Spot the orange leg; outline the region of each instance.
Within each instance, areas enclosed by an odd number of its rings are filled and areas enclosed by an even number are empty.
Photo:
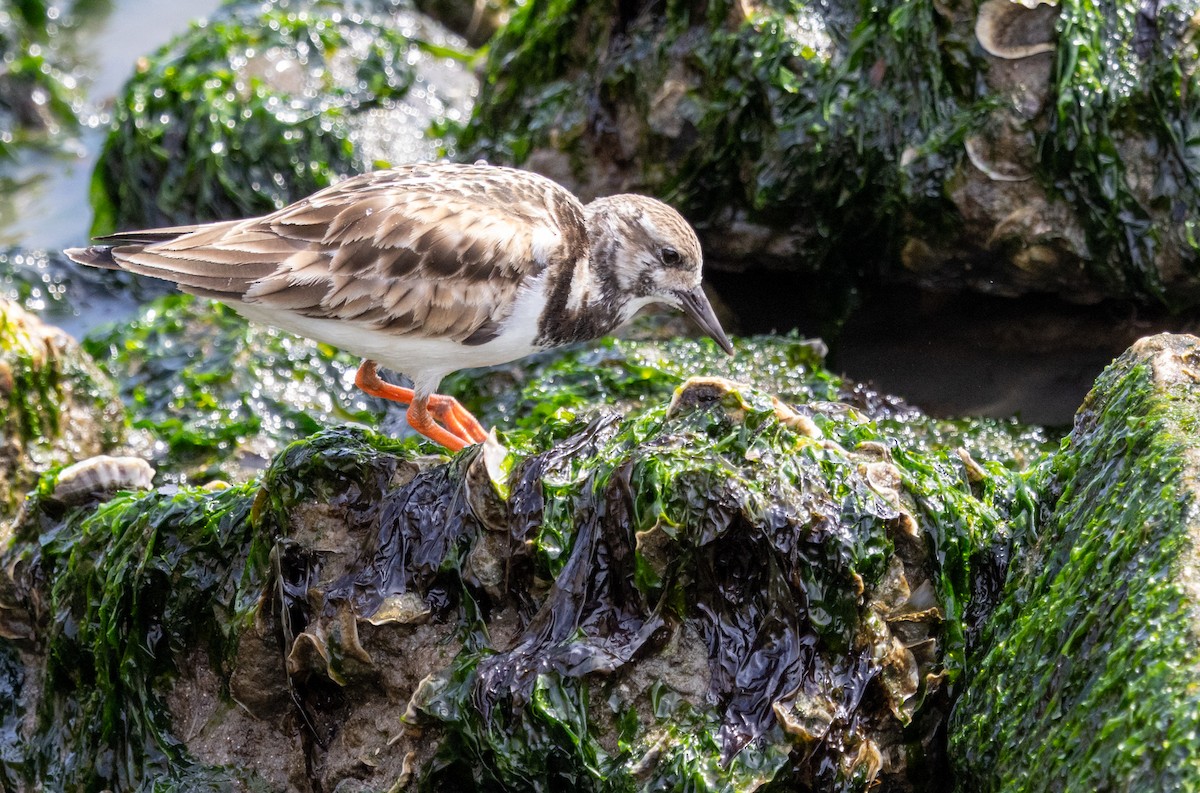
[[[430,411],[434,416],[463,437],[471,439],[472,442],[479,443],[485,441],[488,434],[477,419],[453,397],[435,394],[430,397],[429,403]]]
[[[408,423],[420,433],[453,451],[457,451],[473,443],[483,442],[487,436],[479,422],[454,398],[436,394],[419,400],[414,391],[382,381],[377,375],[377,364],[370,360],[364,360],[356,375],[355,385],[369,395],[409,405],[407,416]],[[438,425],[435,418],[446,426]]]
[[[427,400],[418,400],[411,403],[406,413],[407,422],[421,434],[432,439],[452,451],[459,451],[471,443],[437,424],[429,414],[427,408]]]

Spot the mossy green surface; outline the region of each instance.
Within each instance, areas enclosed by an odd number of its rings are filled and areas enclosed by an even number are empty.
[[[900,275],[900,247],[910,238],[935,246],[956,240],[963,221],[950,197],[967,164],[964,143],[996,122],[990,114],[1013,99],[988,87],[989,65],[975,37],[974,22],[980,2],[924,0],[887,2],[666,3],[660,10],[585,0],[533,0],[518,10],[489,46],[486,76],[474,116],[458,138],[462,152],[520,164],[538,149],[562,152],[585,186],[606,181],[614,170],[627,183],[675,202],[692,221],[720,224],[733,213],[793,236],[785,253],[756,251],[754,265],[766,256],[777,266],[812,272],[810,312],[839,317],[853,303],[852,287]],[[1163,277],[1175,280],[1200,268],[1198,221],[1200,161],[1194,131],[1200,111],[1200,70],[1196,70],[1196,0],[1154,3],[1061,0],[1048,110],[1026,125],[1038,153],[1030,167],[1051,195],[1068,201],[1085,231],[1087,271],[1103,294],[1177,305],[1196,300],[1194,292],[1164,291]]]
[[[1195,456],[1200,387],[1194,380],[1199,355],[1184,343],[1177,342],[1187,376],[1166,384],[1155,381],[1148,355],[1128,352],[1101,375],[1060,452],[1047,462],[1036,479],[1042,510],[1022,556],[1015,559],[1007,591],[983,633],[952,722],[951,745],[961,792],[1017,791],[1200,790],[1200,688],[1195,649],[1197,644]]]
[[[133,321],[99,328],[83,344],[119,386],[136,428],[150,432],[156,443],[153,462],[167,475],[185,475],[193,482],[254,471],[288,443],[334,423],[352,421],[406,435],[410,432],[399,413],[389,413],[385,402],[368,398],[352,385],[359,359],[323,345],[248,322],[221,304],[176,294],[150,302]],[[739,355],[729,358],[706,339],[666,338],[661,341],[608,339],[566,350],[553,351],[489,370],[460,372],[445,379],[440,391],[457,397],[489,427],[496,426],[506,443],[524,453],[544,449],[576,428],[577,421],[610,409],[632,414],[669,401],[676,388],[692,376],[719,376],[746,383],[790,402],[844,402],[914,449],[951,450],[961,446],[980,459],[998,461],[1018,471],[1053,445],[1043,429],[1002,420],[953,421],[932,419],[900,401],[845,380],[824,369],[824,345],[792,336],[739,339]],[[643,335],[655,335],[656,320],[648,319],[638,326]]]
[[[224,789],[235,780],[251,778],[237,769],[195,768],[172,723],[165,697],[172,678],[194,661],[184,657],[191,652],[206,656],[214,669],[225,671],[264,585],[270,541],[249,517],[256,490],[250,486],[214,492],[191,489],[140,494],[123,493],[104,504],[64,511],[52,498],[54,475],[42,481],[35,504],[4,555],[9,563],[29,570],[43,594],[31,603],[41,665],[35,689],[10,700],[3,717],[8,725],[24,721],[19,738],[9,745],[0,767],[6,787],[20,789],[35,785],[57,790],[188,790],[201,781],[205,789]],[[37,703],[32,724],[17,708]]]
[[[16,0],[0,4],[0,60],[4,65],[0,78],[0,160],[11,158],[19,145],[49,143],[61,132],[74,130],[78,127],[77,110],[79,94],[74,77],[65,73],[50,40],[59,27],[53,21],[62,9],[56,7],[53,17],[48,13],[52,5],[42,0]]]
[[[1129,1],[1061,0],[1054,77],[1056,91],[1049,129],[1040,141],[1041,179],[1078,208],[1092,250],[1091,271],[1112,288],[1155,299],[1178,309],[1181,295],[1165,291],[1159,265],[1164,250],[1178,250],[1177,264],[1194,275],[1200,268],[1200,154],[1195,130],[1200,120],[1200,21],[1199,0],[1166,0],[1151,7]],[[1143,151],[1129,145],[1139,133],[1147,137]]]
[[[0,297],[0,524],[7,519],[25,491],[32,487],[41,471],[112,449],[125,438],[125,417],[112,384],[73,340],[55,328],[47,326],[15,304]]]
[[[579,418],[592,416],[603,407],[635,414],[648,407],[669,401],[676,389],[690,377],[721,377],[765,391],[788,403],[836,403],[866,419],[898,445],[923,451],[953,451],[960,447],[984,460],[995,461],[1015,470],[1024,470],[1054,447],[1054,437],[1044,429],[1015,421],[980,418],[952,420],[932,418],[897,398],[842,378],[825,368],[825,345],[793,335],[738,338],[736,356],[726,356],[709,340],[680,337],[658,338],[653,321],[643,323],[631,339],[606,339],[571,349],[546,353],[486,371],[450,375],[441,388],[477,412],[485,426],[497,426],[510,444],[528,442],[511,428],[532,429],[534,448],[544,448],[570,430]]]
[[[157,442],[153,461],[167,472],[186,475],[194,482],[239,474],[240,470],[262,468],[281,447],[332,422],[353,421],[375,424],[378,417],[352,383],[358,360],[327,346],[247,322],[226,306],[174,293],[150,303],[134,321],[97,329],[83,344],[119,385],[136,428],[148,431]]]
[[[351,139],[352,116],[402,100],[415,81],[414,53],[428,47],[444,57],[449,51],[407,36],[393,15],[402,5],[385,0],[342,3],[331,0],[281,0],[275,3],[234,2],[153,55],[128,83],[114,110],[115,127],[107,140],[93,179],[94,233],[264,214],[369,166]]]
[[[325,598],[379,598],[406,592],[422,596],[463,647],[451,666],[422,685],[413,711],[439,749],[417,777],[421,789],[736,790],[762,782],[862,791],[871,775],[871,745],[926,747],[962,670],[967,640],[994,590],[977,582],[996,576],[1017,521],[1030,509],[1023,476],[997,461],[970,465],[941,440],[896,442],[883,422],[915,427],[912,408],[846,384],[823,369],[821,347],[796,338],[739,340],[740,357],[727,359],[706,340],[607,341],[490,372],[458,375],[447,384],[500,430],[510,452],[502,466],[514,565],[504,594],[482,587],[469,560],[486,532],[465,483],[475,450],[396,485],[394,473],[433,447],[349,427],[321,431],[279,453],[260,481],[218,492],[170,488],[67,511],[54,503],[49,476],[7,555],[43,590],[37,641],[48,659],[38,713],[43,729],[18,741],[0,764],[11,783],[39,778],[58,786],[185,789],[201,780],[219,788],[239,774],[198,761],[172,726],[163,702],[187,652],[202,652],[218,675],[225,674],[257,593],[275,589],[265,563],[273,546],[284,559],[295,508],[305,504],[336,505],[380,543],[359,572],[329,586]],[[227,409],[250,433],[263,431],[278,403],[244,401],[232,370],[270,364],[285,383],[318,349],[289,359],[279,336],[256,339],[239,318],[195,300],[164,299],[127,331],[91,343],[129,369],[125,395],[144,426],[165,441],[182,432],[180,450],[218,449],[218,416]],[[912,581],[928,580],[941,615],[928,623],[938,652],[922,652],[919,688],[900,691],[879,643],[888,634],[883,603],[899,558]],[[638,679],[638,664],[684,627],[704,648],[690,660],[710,681],[707,697]],[[826,741],[809,748],[780,726],[773,703],[798,720],[821,697],[835,716]],[[694,373],[752,379],[767,391],[744,386],[669,408],[675,390]],[[512,643],[492,645],[488,615],[499,607],[511,596],[527,627]],[[330,607],[304,593],[288,610],[292,633]],[[896,497],[874,477],[883,464],[898,471]],[[27,696],[34,684],[13,664],[6,681]],[[175,411],[200,416],[193,427],[159,422]],[[309,424],[283,422],[277,439],[308,433]],[[902,514],[912,515],[920,540],[907,541]],[[770,390],[798,407],[795,415],[768,396]],[[308,419],[316,424],[337,424],[333,413]],[[331,671],[346,648],[331,645]],[[212,476],[220,472],[220,456],[209,454]],[[56,759],[100,757],[99,764]],[[0,723],[17,730],[11,710]]]

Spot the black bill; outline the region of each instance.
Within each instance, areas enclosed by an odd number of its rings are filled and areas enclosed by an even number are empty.
[[[700,286],[691,290],[677,292],[681,307],[688,316],[729,355],[734,355],[734,347],[721,327],[711,305]]]

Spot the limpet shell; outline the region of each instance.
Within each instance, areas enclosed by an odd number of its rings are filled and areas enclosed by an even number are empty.
[[[110,495],[122,490],[146,490],[151,488],[155,471],[145,460],[135,457],[114,457],[106,455],[99,455],[79,462],[65,468],[60,473],[52,494],[53,498],[67,505],[82,504],[92,497]]]
[[[983,49],[995,57],[1012,60],[1030,57],[1055,50],[1053,17],[1058,13],[1057,3],[1044,0],[987,0],[978,7],[975,30],[976,37]]]

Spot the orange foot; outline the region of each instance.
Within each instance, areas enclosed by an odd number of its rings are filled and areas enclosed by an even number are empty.
[[[357,373],[355,385],[369,395],[399,402],[408,405],[407,422],[420,433],[453,451],[458,451],[471,444],[483,442],[488,436],[479,421],[453,397],[434,394],[420,400],[412,389],[400,387],[383,381],[378,377],[376,361],[364,360]]]

